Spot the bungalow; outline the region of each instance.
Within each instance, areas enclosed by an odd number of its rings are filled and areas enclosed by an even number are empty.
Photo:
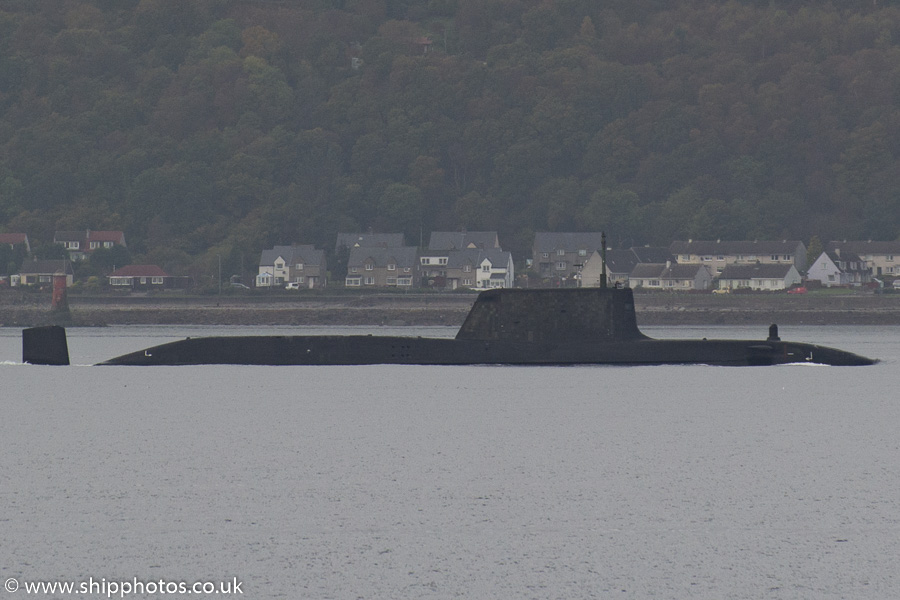
[[[18,274],[12,277],[10,282],[12,286],[21,285],[52,285],[53,277],[59,275],[65,275],[67,288],[74,283],[74,270],[71,261],[63,259],[64,260],[27,260],[23,262]]]
[[[602,248],[602,234],[598,232],[588,232],[580,233],[570,232],[564,233],[536,232],[532,252],[532,267],[540,277],[555,279],[569,279],[580,273],[588,259],[594,252]]]
[[[325,287],[327,269],[324,251],[315,248],[311,245],[293,245],[289,246],[276,246],[262,252],[256,282],[256,287],[282,287],[288,282],[293,282],[310,289]]]
[[[727,266],[736,265],[775,264],[782,265],[789,264],[794,266],[799,273],[806,269],[806,247],[802,242],[790,240],[778,241],[705,241],[689,240],[687,241],[675,241],[669,246],[669,250],[680,264],[703,264],[709,266],[714,275],[721,275]]]
[[[807,280],[819,281],[824,287],[841,286],[861,286],[871,281],[872,270],[861,257],[854,253],[838,248],[832,251],[825,251],[819,256],[810,268],[807,276]]]
[[[115,289],[140,291],[172,289],[184,289],[188,287],[191,278],[184,276],[171,276],[158,266],[154,265],[128,265],[114,271],[107,277],[110,285]]]
[[[127,247],[123,231],[94,231],[89,229],[85,231],[55,231],[53,243],[62,245],[68,252],[70,260],[82,260],[95,250],[102,248],[111,248],[117,245]]]
[[[689,264],[685,265],[674,263],[670,261],[664,263],[643,263],[636,265],[629,277],[630,285],[635,288],[658,289],[673,291],[706,290],[710,288],[713,278],[708,268],[704,265]]]
[[[16,245],[22,245],[24,248],[26,253],[30,253],[31,251],[29,240],[27,234],[23,233],[0,233],[0,244],[4,244],[9,245],[11,249],[14,249]]]
[[[345,287],[403,287],[408,288],[418,284],[419,277],[418,272],[417,248],[401,246],[388,248],[376,247],[354,247],[350,249]]]
[[[801,283],[802,279],[797,269],[791,264],[757,264],[755,265],[730,265],[726,267],[718,279],[719,289],[747,289],[761,291],[772,291],[783,290]]]
[[[854,253],[864,260],[874,276],[900,276],[900,242],[864,241],[845,241],[841,242],[831,241],[826,247],[826,251],[832,252],[837,251]]]

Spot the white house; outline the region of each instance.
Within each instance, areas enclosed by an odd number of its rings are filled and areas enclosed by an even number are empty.
[[[837,248],[832,251],[824,251],[814,262],[808,272],[807,279],[821,282],[824,287],[841,286],[860,286],[870,282],[872,275],[872,270],[861,257],[854,253]]]
[[[515,279],[513,262],[511,253],[498,250],[483,250],[480,254],[475,275],[475,287],[479,289],[496,288],[510,288],[514,286]]]

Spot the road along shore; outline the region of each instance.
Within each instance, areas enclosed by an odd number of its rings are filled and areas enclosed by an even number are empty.
[[[262,296],[69,296],[69,315],[60,315],[51,311],[49,295],[4,290],[0,295],[0,326],[23,327],[59,322],[73,326],[142,325],[365,325],[437,325],[460,326],[477,294],[401,294],[331,295],[307,294]],[[900,325],[900,294],[872,294],[849,292],[845,294],[736,294],[728,295],[661,293],[635,293],[638,325],[766,325],[772,323],[788,325]]]

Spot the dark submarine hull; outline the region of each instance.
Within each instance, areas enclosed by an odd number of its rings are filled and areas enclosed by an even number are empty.
[[[188,338],[109,359],[99,364],[147,366],[220,364],[239,365],[358,365],[381,364],[442,365],[502,364],[507,365],[636,365],[697,364],[737,366],[756,366],[792,363],[813,363],[833,365],[870,365],[877,361],[848,352],[809,344],[780,341],[774,324],[764,340],[654,340],[642,334],[637,326],[632,289],[626,288],[582,288],[574,289],[534,290],[495,289],[480,293],[455,339],[387,336],[235,336]],[[64,329],[51,327],[23,330],[23,361],[38,364],[69,364]]]
[[[620,342],[550,344],[519,342],[473,341],[450,339],[372,336],[236,336],[193,338],[164,344],[108,360],[100,365],[191,365],[214,364],[253,365],[355,365],[378,364],[443,365],[495,364],[514,365],[585,365],[596,364],[619,365],[699,364],[729,366],[759,366],[793,363],[812,363],[847,366],[874,364],[874,360],[848,352],[809,344],[772,341],[708,340],[658,340],[648,339]]]

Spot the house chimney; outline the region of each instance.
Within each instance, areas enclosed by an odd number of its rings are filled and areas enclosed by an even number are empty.
[[[841,251],[840,247],[836,247],[834,251],[836,256],[840,259]]]
[[[666,263],[666,270],[670,270],[672,265],[671,260],[667,260]]]

